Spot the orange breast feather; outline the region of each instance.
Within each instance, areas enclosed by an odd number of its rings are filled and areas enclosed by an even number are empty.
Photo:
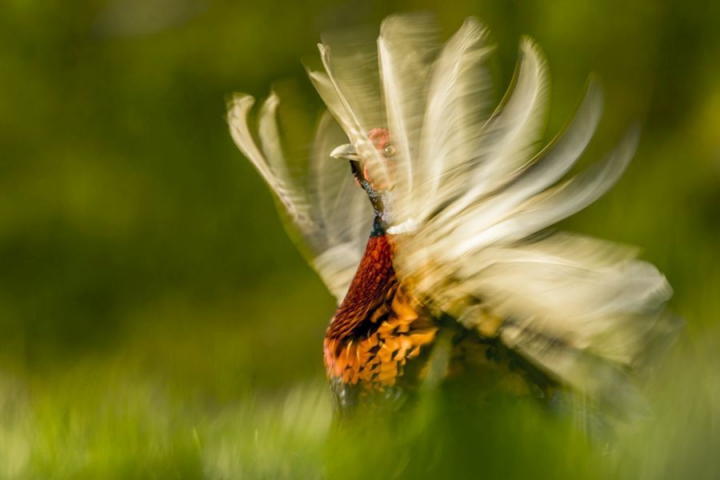
[[[437,328],[421,307],[398,282],[392,265],[393,245],[389,238],[384,235],[371,237],[360,265],[346,297],[336,313],[327,332],[324,344],[324,358],[329,377],[346,385],[356,385],[366,391],[382,391],[388,387],[393,387],[404,374],[407,363],[420,355],[422,349],[434,340]]]

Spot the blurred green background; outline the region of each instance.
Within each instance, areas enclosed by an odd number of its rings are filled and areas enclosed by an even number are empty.
[[[707,0],[571,1],[378,1],[82,0],[4,0],[0,5],[0,478],[402,478],[717,478],[720,474],[720,329],[720,3]],[[448,36],[469,15],[478,15],[490,28],[498,47],[493,66],[499,99],[512,74],[520,34],[534,37],[548,56],[553,85],[548,140],[573,110],[591,70],[603,80],[607,111],[590,159],[608,149],[635,120],[643,125],[642,142],[630,170],[611,193],[562,227],[644,247],[642,256],[660,267],[676,290],[671,308],[687,320],[686,330],[666,365],[647,388],[654,414],[623,432],[610,452],[525,405],[502,404],[492,413],[432,405],[408,422],[338,436],[328,433],[331,409],[324,385],[320,342],[335,303],[285,235],[267,188],[232,143],[224,118],[226,98],[236,90],[263,97],[278,79],[308,113],[296,130],[309,136],[320,105],[304,75],[300,59],[312,57],[321,31],[364,23],[376,25],[389,12],[435,9]]]

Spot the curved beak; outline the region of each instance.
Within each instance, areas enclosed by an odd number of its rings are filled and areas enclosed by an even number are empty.
[[[359,161],[360,157],[355,148],[352,144],[346,144],[338,146],[331,151],[330,156],[337,159],[345,159],[353,161]]]

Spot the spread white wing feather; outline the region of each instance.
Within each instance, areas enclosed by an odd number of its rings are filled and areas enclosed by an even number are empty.
[[[281,206],[279,210],[286,215],[285,224],[290,234],[299,244],[308,261],[319,274],[332,294],[341,302],[345,295],[360,261],[371,226],[373,213],[364,193],[357,187],[346,163],[329,157],[329,152],[346,138],[329,115],[325,115],[320,121],[312,153],[305,168],[298,174],[289,169],[283,152],[276,118],[279,98],[273,93],[263,104],[258,115],[258,130],[259,144],[254,139],[249,126],[249,114],[254,102],[252,97],[245,95],[236,95],[229,105],[228,120],[232,136],[240,150],[245,154],[271,188]]]

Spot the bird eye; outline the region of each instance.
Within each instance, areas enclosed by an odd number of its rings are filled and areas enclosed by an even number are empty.
[[[387,145],[383,150],[383,154],[387,157],[393,156],[395,153],[395,148],[391,145]]]

